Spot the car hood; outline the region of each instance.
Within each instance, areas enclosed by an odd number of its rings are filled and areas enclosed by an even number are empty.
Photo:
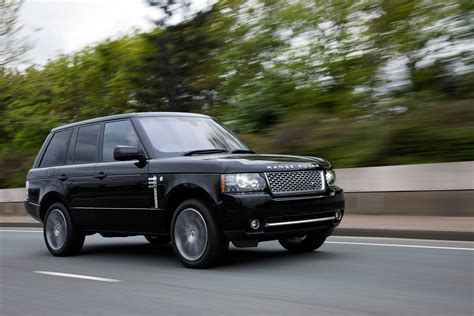
[[[319,169],[328,169],[332,167],[326,160],[314,157],[287,155],[273,155],[267,154],[263,155],[255,154],[214,154],[210,155],[181,156],[172,158],[154,159],[150,160],[150,173],[231,173],[254,172],[281,171]]]

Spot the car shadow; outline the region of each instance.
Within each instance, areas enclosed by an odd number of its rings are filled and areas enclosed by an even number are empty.
[[[98,258],[101,260],[111,260],[118,261],[126,258],[127,264],[141,265],[154,265],[179,266],[179,262],[175,258],[171,245],[151,245],[145,241],[142,243],[138,242],[134,243],[129,242],[125,243],[119,241],[105,244],[97,244],[87,245],[87,241],[79,256]]]
[[[320,262],[328,260],[333,260],[334,258],[339,256],[339,254],[320,250],[306,253],[293,253],[289,252],[284,249],[263,249],[258,247],[256,248],[230,248],[226,256],[222,258],[220,264],[217,268],[225,269],[229,268],[240,267],[250,268],[251,267],[258,267],[261,265],[270,265],[271,263],[272,268],[288,266],[304,259],[316,260]]]
[[[213,269],[225,270],[243,267],[248,268],[271,264],[272,267],[285,266],[291,265],[304,259],[310,259],[316,262],[323,262],[344,256],[344,253],[330,252],[323,249],[308,253],[291,253],[282,248],[272,246],[268,247],[268,243],[261,243],[259,247],[253,248],[237,248],[231,245],[227,253]],[[170,244],[162,245],[152,245],[145,242],[142,243],[138,242],[130,243],[116,242],[110,243],[85,245],[79,256],[88,257],[100,258],[100,260],[119,260],[126,258],[128,264],[140,265],[167,266],[181,266],[178,260],[175,256]]]

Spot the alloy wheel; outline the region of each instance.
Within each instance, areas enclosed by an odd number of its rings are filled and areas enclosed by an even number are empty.
[[[62,212],[58,209],[54,209],[50,211],[45,224],[45,228],[46,238],[49,245],[53,250],[57,250],[61,249],[64,245],[66,241],[67,237],[67,223],[65,218]]]
[[[208,245],[208,230],[207,225],[202,215],[195,209],[191,208],[187,208],[179,214],[175,222],[174,235],[176,246],[179,252],[186,260],[195,261],[202,257]]]

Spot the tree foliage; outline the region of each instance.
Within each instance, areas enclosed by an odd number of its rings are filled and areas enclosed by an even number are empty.
[[[29,168],[35,153],[51,128],[62,124],[98,116],[137,111],[192,111],[214,115],[236,130],[256,151],[323,156],[339,167],[472,160],[474,156],[473,136],[474,132],[474,91],[473,5],[471,1],[454,0],[438,1],[416,1],[270,0],[220,0],[208,9],[191,15],[187,10],[190,1],[157,0],[148,2],[165,12],[164,18],[156,21],[156,28],[148,33],[137,33],[114,40],[108,40],[69,55],[61,55],[42,66],[22,70],[0,67],[0,186],[22,186],[25,170]],[[176,16],[185,17],[177,23]]]

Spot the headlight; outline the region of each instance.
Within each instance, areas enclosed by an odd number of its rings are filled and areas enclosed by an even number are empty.
[[[334,170],[326,170],[325,175],[326,180],[329,185],[331,185],[335,183],[336,179],[336,174]]]
[[[221,191],[229,193],[250,192],[263,191],[266,187],[266,182],[263,177],[256,173],[245,173],[243,174],[227,174],[221,176]]]

